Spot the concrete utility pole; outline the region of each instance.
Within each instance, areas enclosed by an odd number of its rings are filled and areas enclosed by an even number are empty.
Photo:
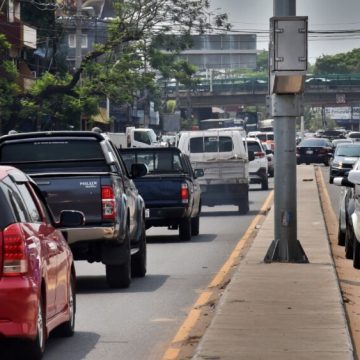
[[[80,68],[82,59],[82,33],[81,26],[82,18],[81,20],[82,10],[82,0],[76,0],[76,18],[75,22],[76,26],[76,32],[75,39],[76,43],[75,52],[75,68],[78,69]]]
[[[299,103],[301,101],[301,95],[289,92],[280,94],[275,92],[270,95],[271,109],[274,118],[275,152],[275,176],[274,181],[275,185],[274,196],[274,234],[275,238],[270,247],[264,259],[265,262],[290,262],[299,263],[309,262],[303,250],[300,243],[297,239],[297,217],[296,160],[296,120],[299,115]],[[274,14],[275,17],[288,17],[296,15],[296,0],[274,0],[273,4]],[[281,57],[273,61],[285,61]],[[290,52],[294,50],[289,47],[285,50]],[[276,29],[279,34],[282,30]]]

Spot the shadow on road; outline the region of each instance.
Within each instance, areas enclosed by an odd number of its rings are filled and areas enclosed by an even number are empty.
[[[105,275],[81,276],[77,276],[77,285],[76,290],[77,294],[85,294],[108,293],[121,293],[154,292],[160,288],[164,284],[168,277],[167,275],[153,275],[149,274],[142,278],[133,278],[130,287],[126,289],[112,289],[108,287]]]
[[[211,242],[216,238],[216,234],[201,234],[197,236],[192,236],[191,240],[190,241],[186,241],[180,240],[178,235],[147,235],[147,242],[150,244],[162,244],[160,243],[166,244],[193,243]]]

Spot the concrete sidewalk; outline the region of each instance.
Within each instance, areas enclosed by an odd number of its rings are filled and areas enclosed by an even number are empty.
[[[309,260],[309,264],[274,263],[266,264],[262,261],[273,239],[274,233],[273,207],[271,210],[245,258],[240,263],[223,295],[213,320],[198,347],[194,359],[199,360],[250,359],[292,359],[324,359],[331,360],[354,359],[353,350],[337,278],[324,223],[313,166],[297,166],[298,238]]]

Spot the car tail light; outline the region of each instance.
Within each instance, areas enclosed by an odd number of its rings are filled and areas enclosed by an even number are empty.
[[[102,186],[101,189],[102,212],[102,217],[103,219],[107,219],[114,220],[116,215],[115,199],[114,192],[112,186]]]
[[[25,244],[25,237],[20,225],[18,224],[12,224],[5,228],[2,235],[3,239],[3,276],[18,276],[27,272],[28,267]]]
[[[261,158],[265,157],[265,153],[260,151],[261,152],[255,152],[254,154],[255,158]]]
[[[181,186],[181,200],[183,204],[188,204],[189,202],[189,192],[188,185],[185,183],[184,182]]]

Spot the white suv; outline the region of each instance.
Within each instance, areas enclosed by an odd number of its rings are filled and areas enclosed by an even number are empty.
[[[262,146],[261,142],[256,138],[246,138],[247,147],[249,152],[253,152],[255,159],[249,162],[249,171],[250,183],[260,183],[263,190],[268,190],[268,162],[265,151]]]

